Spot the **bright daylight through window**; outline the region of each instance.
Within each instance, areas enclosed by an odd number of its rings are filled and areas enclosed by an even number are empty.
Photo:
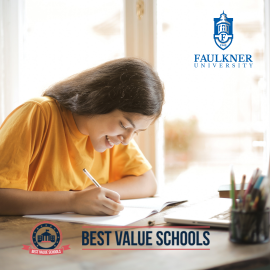
[[[264,1],[258,1],[227,1],[224,10],[220,8],[220,1],[212,0],[206,6],[204,1],[196,0],[189,1],[163,0],[158,2],[158,23],[163,27],[158,39],[158,71],[165,84],[166,92],[166,102],[164,110],[165,144],[165,168],[166,192],[186,195],[203,196],[216,194],[220,185],[229,183],[230,164],[234,165],[237,183],[241,183],[242,174],[250,175],[256,167],[262,168],[263,161],[264,134],[266,125],[265,110],[266,92],[264,74],[265,67],[264,50]],[[194,66],[195,55],[232,54],[251,54],[254,62],[252,67],[232,68],[231,62],[229,68],[218,68],[205,62],[205,67],[201,67],[201,61],[198,67]],[[228,18],[233,18],[233,32],[234,38],[231,45],[224,52],[216,45],[213,37],[214,33],[214,18],[219,18],[224,11]]]

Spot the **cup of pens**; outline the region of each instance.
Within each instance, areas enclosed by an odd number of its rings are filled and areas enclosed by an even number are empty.
[[[242,179],[241,189],[238,196],[238,199],[236,199],[235,187],[235,180],[233,170],[231,172],[231,191],[230,193],[232,201],[231,218],[231,222],[229,230],[230,234],[230,241],[234,243],[251,244],[265,243],[269,241],[269,208],[265,208],[266,203],[268,195],[268,177],[261,175],[261,171],[258,169],[256,169],[251,178],[248,184],[246,191],[244,191],[245,179],[245,174]]]

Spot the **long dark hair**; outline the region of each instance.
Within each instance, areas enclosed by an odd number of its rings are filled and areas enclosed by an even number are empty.
[[[164,89],[159,77],[149,64],[140,59],[134,58],[124,58],[110,61],[72,76],[63,81],[57,83],[44,92],[42,96],[49,96],[55,99],[64,107],[74,113],[81,115],[88,115],[107,114],[117,109],[126,112],[138,113],[143,115],[150,116],[159,117],[161,113],[164,100]]]

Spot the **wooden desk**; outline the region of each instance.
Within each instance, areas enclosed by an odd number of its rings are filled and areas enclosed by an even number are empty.
[[[28,251],[22,249],[23,245],[31,245],[30,240],[30,234],[32,229],[40,220],[24,218],[19,216],[0,216],[0,268],[5,270],[10,269],[69,269],[99,269],[103,270],[110,269],[120,270],[133,269],[196,269],[252,269],[265,266],[270,264],[270,243],[257,245],[236,245],[229,242],[227,230],[209,229],[210,233],[210,250],[205,251],[191,250],[149,250],[145,251],[141,250],[86,250],[82,251],[82,229],[82,224],[52,221],[61,228],[63,238],[61,246],[70,244],[70,250],[64,251],[64,254],[51,256],[30,255]],[[190,204],[186,203],[172,208],[168,207],[162,212],[153,216],[132,224],[134,226],[146,226],[149,220],[155,220],[156,225],[161,225],[160,230],[167,230],[161,226],[173,225],[168,223],[164,223],[163,216],[168,213],[177,210],[178,207],[186,207]],[[154,230],[150,227],[143,230]]]

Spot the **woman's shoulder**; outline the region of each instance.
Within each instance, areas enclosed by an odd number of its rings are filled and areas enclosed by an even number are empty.
[[[26,122],[30,121],[31,122],[35,122],[39,123],[43,119],[48,124],[51,120],[53,118],[59,114],[59,106],[60,106],[57,101],[50,97],[35,97],[37,98],[32,98],[28,100],[13,110],[6,118],[2,124],[0,128],[5,125],[6,122],[16,122],[16,123],[21,121]]]
[[[34,105],[35,104],[39,106],[40,107],[45,109],[52,106],[57,106],[56,103],[55,99],[54,99],[50,97],[44,96],[40,96],[42,97],[38,97],[32,98],[25,102],[24,104],[30,104]]]
[[[56,100],[50,97],[46,96],[40,96],[42,97],[38,97],[32,98],[26,101],[22,106],[27,107],[38,107],[42,112],[45,117],[45,118],[50,117],[54,110],[58,110],[58,104]]]

